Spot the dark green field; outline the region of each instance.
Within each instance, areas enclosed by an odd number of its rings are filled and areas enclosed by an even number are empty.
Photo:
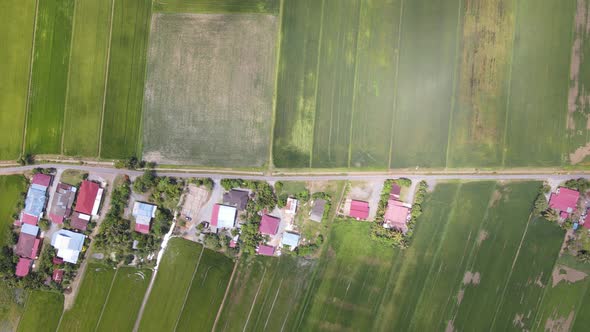
[[[61,154],[61,146],[68,75],[73,17],[75,1],[71,0],[57,1],[43,0],[39,2],[32,73],[31,89],[29,99],[29,110],[27,122],[26,141],[26,152],[34,154]]]
[[[126,1],[116,1],[113,20],[113,28],[111,40],[109,74],[107,83],[106,100],[102,128],[101,157],[106,158],[123,159],[133,156],[137,156],[140,152],[139,147],[144,83],[147,53],[147,45],[151,13],[151,0],[128,0]]]
[[[18,331],[28,332],[29,331],[43,331],[52,332],[56,331],[57,326],[63,310],[63,305],[64,299],[63,295],[59,293],[39,291],[33,291],[28,298],[25,311],[19,323]]]
[[[195,0],[154,0],[154,11],[170,13],[267,13],[278,14],[280,7],[280,0]]]

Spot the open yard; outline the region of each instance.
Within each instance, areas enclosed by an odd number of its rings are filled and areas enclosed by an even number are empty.
[[[167,164],[184,163],[211,166],[240,167],[260,167],[268,162],[272,114],[275,60],[275,42],[277,34],[277,17],[269,15],[249,14],[230,15],[218,14],[155,14],[152,19],[151,34],[148,55],[148,67],[143,120],[143,155],[146,160]]]
[[[27,153],[36,154],[61,154],[61,147],[68,76],[70,49],[75,1],[70,0],[62,1],[39,1],[39,5],[36,28],[31,81],[31,88],[29,98],[29,111],[27,120],[26,143],[25,149]]]
[[[28,332],[29,331],[43,331],[52,332],[56,331],[57,326],[63,310],[63,306],[64,298],[62,294],[55,292],[33,291],[28,298],[25,310],[18,326],[18,331]]]
[[[106,158],[124,159],[133,156],[138,156],[140,143],[139,139],[141,135],[140,130],[148,40],[151,12],[151,0],[127,0],[125,1],[115,1],[109,63],[109,71],[106,94],[100,156]]]
[[[67,90],[65,117],[62,152],[67,155],[94,157],[98,156],[99,140],[105,96],[106,78],[109,51],[114,0],[86,0],[76,2],[74,18]]]
[[[0,38],[4,46],[0,51],[0,71],[3,77],[3,84],[0,84],[0,131],[1,135],[0,146],[0,160],[15,159],[20,155],[22,146],[23,134],[27,104],[28,87],[30,75],[30,69],[31,51],[36,10],[36,0],[5,0],[0,3]]]

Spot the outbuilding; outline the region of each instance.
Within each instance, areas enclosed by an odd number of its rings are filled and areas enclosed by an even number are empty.
[[[281,243],[284,246],[288,246],[293,250],[298,246],[300,239],[300,235],[295,233],[289,232],[285,232],[283,235]]]
[[[156,205],[140,202],[135,202],[134,205],[132,214],[135,218],[135,231],[141,233],[145,234],[149,234],[150,228],[151,219],[155,217],[157,209]]]
[[[260,245],[258,248],[257,252],[259,255],[268,256],[274,256],[275,248],[276,247],[265,245]]]

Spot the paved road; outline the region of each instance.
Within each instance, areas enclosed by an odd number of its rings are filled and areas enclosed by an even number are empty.
[[[318,174],[313,172],[289,175],[267,174],[250,172],[243,174],[237,172],[229,173],[218,173],[213,170],[207,172],[177,171],[166,171],[158,170],[158,175],[182,178],[195,177],[209,177],[215,180],[223,178],[239,178],[247,180],[290,181],[316,181],[339,180],[384,180],[389,178],[404,177],[414,180],[439,181],[450,180],[543,180],[564,181],[569,179],[582,177],[590,179],[590,173],[577,171],[565,174],[536,172],[532,170],[528,173],[491,172],[487,173],[444,173],[400,173],[388,172],[378,173],[374,172],[368,173],[357,172],[349,173]],[[16,174],[37,168],[54,168],[58,170],[75,169],[83,171],[117,175],[122,174],[133,176],[140,175],[144,172],[103,166],[80,165],[70,164],[40,164],[36,165],[0,168],[0,175]]]

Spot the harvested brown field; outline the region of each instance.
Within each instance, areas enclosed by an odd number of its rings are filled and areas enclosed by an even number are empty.
[[[552,287],[554,287],[562,281],[573,283],[580,281],[586,278],[587,274],[581,271],[576,270],[563,265],[557,265],[553,271],[552,276]]]
[[[152,19],[148,61],[148,74],[144,100],[144,156],[146,160],[169,164],[196,164],[206,166],[239,167],[261,167],[269,160],[275,64],[275,45],[277,34],[277,17],[270,15],[248,14],[207,14],[155,14]]]

